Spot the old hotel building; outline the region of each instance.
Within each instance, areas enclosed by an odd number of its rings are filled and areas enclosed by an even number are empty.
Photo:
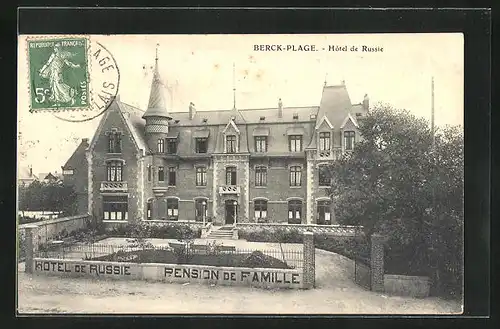
[[[124,103],[116,97],[102,118],[92,141],[85,139],[63,167],[64,181],[75,185],[80,201],[80,211],[92,213],[106,222],[123,223],[142,220],[191,221],[212,220],[215,225],[232,224],[236,222],[273,222],[334,224],[327,192],[329,179],[322,166],[336,159],[339,155],[352,149],[359,138],[358,123],[368,111],[368,96],[359,105],[351,103],[345,84],[324,87],[319,106],[299,107],[284,107],[280,98],[274,108],[252,109],[231,109],[212,111],[197,111],[191,102],[188,112],[172,112],[167,108],[158,71],[157,59],[150,93],[149,104],[145,112]]]

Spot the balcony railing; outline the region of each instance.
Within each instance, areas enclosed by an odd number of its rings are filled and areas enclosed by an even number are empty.
[[[240,194],[240,186],[233,186],[228,185],[224,186],[219,186],[219,194]]]
[[[340,158],[342,154],[342,152],[341,148],[335,148],[332,150],[318,151],[317,154],[317,158],[321,160],[336,160]]]
[[[118,182],[111,181],[107,181],[105,182],[101,182],[100,192],[127,192],[128,190],[128,186],[127,182],[122,182],[124,181]]]

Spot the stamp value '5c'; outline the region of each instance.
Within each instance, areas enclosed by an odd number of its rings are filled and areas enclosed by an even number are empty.
[[[85,38],[63,38],[59,39],[48,39],[28,40],[28,54],[30,81],[30,100],[31,110],[87,109],[90,103],[89,94],[89,73],[87,52],[88,40]]]

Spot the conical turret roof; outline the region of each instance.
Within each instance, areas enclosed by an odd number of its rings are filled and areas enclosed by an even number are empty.
[[[167,104],[165,93],[166,89],[162,81],[159,73],[158,64],[158,58],[156,58],[155,61],[154,73],[151,88],[149,100],[147,109],[143,116],[143,118],[155,116],[165,117],[171,119],[170,115],[168,113],[166,104]]]

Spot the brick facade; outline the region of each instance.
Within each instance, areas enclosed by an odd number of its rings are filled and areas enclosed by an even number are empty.
[[[215,225],[232,224],[236,201],[236,222],[245,223],[257,222],[255,205],[264,203],[268,206],[260,213],[264,218],[259,220],[271,223],[288,223],[290,214],[297,216],[302,224],[318,224],[318,201],[329,201],[328,189],[319,186],[318,165],[334,162],[345,150],[344,131],[355,132],[355,142],[359,140],[358,123],[368,111],[367,98],[363,104],[351,104],[345,85],[324,87],[319,106],[303,107],[284,107],[280,100],[278,108],[262,109],[238,109],[215,111],[196,111],[191,103],[189,112],[168,112],[160,92],[160,78],[155,70],[149,105],[146,112],[140,110],[115,99],[103,117],[92,141],[86,151],[86,160],[78,172],[80,180],[86,179],[87,186],[80,192],[87,197],[87,210],[103,220],[103,198],[107,196],[126,196],[128,204],[127,219],[121,218],[122,223],[151,219],[195,220],[195,206],[197,201],[206,203],[206,218],[212,218]],[[107,181],[107,164],[110,160],[123,162],[122,181],[115,185]],[[121,152],[117,154],[108,153],[109,135],[112,131],[121,133]],[[206,186],[196,185],[197,170],[200,166],[206,169]],[[256,184],[256,167],[265,167],[265,184]],[[291,187],[291,169],[300,171],[300,184]],[[235,167],[236,182],[227,182],[227,167]],[[300,136],[301,142],[296,151],[291,148],[292,136]],[[169,186],[168,173],[171,166],[175,172],[175,186]],[[197,146],[200,138],[207,140],[207,149],[200,152]],[[300,217],[297,211],[290,213],[289,202],[300,204]],[[256,138],[265,139],[265,150],[259,149]],[[329,134],[327,147],[320,138],[320,133]],[[235,139],[235,150],[230,150],[228,136]],[[170,152],[166,144],[175,141],[175,152]],[[167,205],[176,204],[175,212],[167,212]],[[158,179],[163,166],[164,181]],[[332,214],[329,224],[336,224]]]

